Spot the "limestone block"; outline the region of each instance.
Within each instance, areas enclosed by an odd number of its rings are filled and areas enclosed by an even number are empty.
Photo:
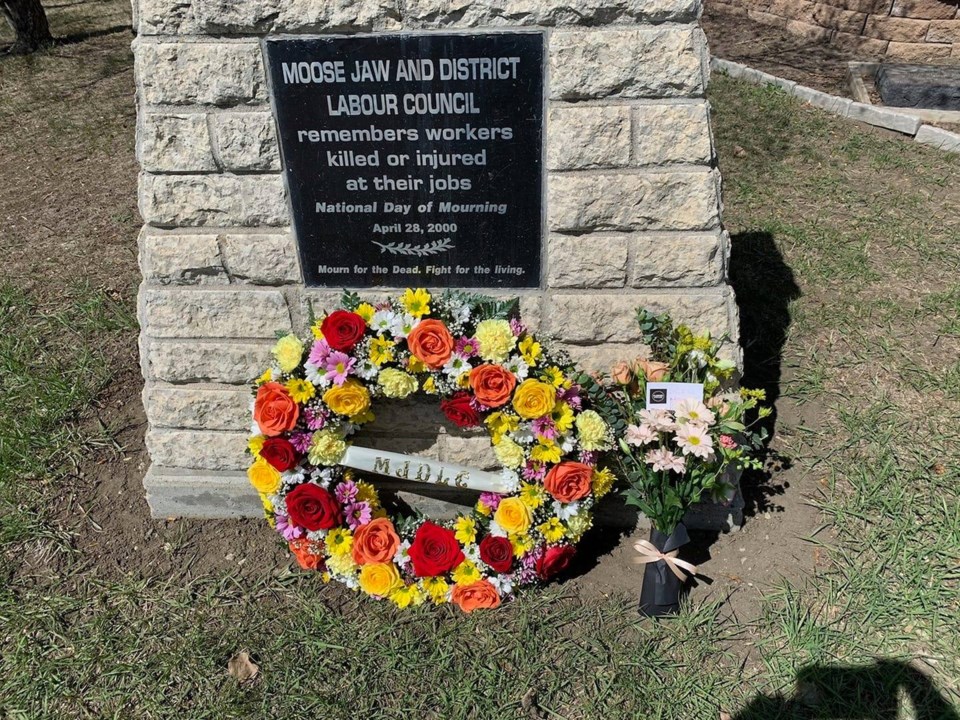
[[[440,449],[440,458],[446,462],[456,463],[481,470],[494,470],[501,467],[493,451],[490,439],[487,434],[466,436],[451,433],[439,437]]]
[[[208,388],[194,386],[167,386],[150,384],[145,387],[143,395],[145,410],[151,426],[155,428],[176,428],[241,431],[251,426],[251,415],[252,393],[245,388]]]
[[[409,0],[405,3],[404,24],[413,27],[440,28],[451,26],[508,25],[537,25],[550,26],[583,25],[588,26],[626,24],[648,21],[665,22],[688,22],[696,18],[699,11],[699,2],[695,0],[485,0],[481,1],[453,0]]]
[[[922,124],[920,120],[914,116],[884,108],[857,102],[852,102],[849,108],[847,116],[853,119],[872,125],[900,132],[911,136],[916,134]]]
[[[195,33],[197,29],[192,6],[192,0],[133,0],[135,21],[134,26],[140,35],[174,35],[180,33]]]
[[[626,106],[606,106],[560,107],[554,106],[549,109],[547,129],[547,168],[553,170],[561,170],[625,166],[630,164],[630,108]]]
[[[948,44],[903,42],[891,42],[887,46],[886,57],[892,60],[913,63],[922,63],[927,61],[947,58],[951,57],[952,46]]]
[[[553,33],[550,44],[550,93],[552,99],[575,100],[611,97],[646,98],[703,96],[705,84],[705,70],[702,64],[706,57],[705,39],[697,26],[672,26],[590,32],[559,30]]]
[[[905,17],[919,19],[928,19],[941,20],[954,18],[957,14],[957,4],[948,0],[895,0],[890,14],[895,17]]]
[[[185,517],[227,519],[248,517],[263,519],[263,509],[258,495],[243,472],[186,471],[160,467],[152,465],[143,480],[152,517],[157,518]]]
[[[832,95],[801,85],[797,85],[793,90],[793,94],[799,99],[807,103],[831,113],[845,117],[848,113],[852,100]]]
[[[147,338],[141,343],[146,376],[171,383],[196,383],[203,382],[233,384],[245,384],[257,377],[271,364],[272,359],[270,350],[274,341],[184,341]]]
[[[154,172],[210,172],[218,169],[214,159],[205,115],[200,113],[176,114],[142,113],[138,124],[137,141],[137,155],[143,169]]]
[[[570,236],[551,234],[548,240],[548,286],[560,288],[589,288],[622,287],[625,283],[628,253],[626,236],[613,234],[593,234]]]
[[[930,25],[930,20],[918,20],[894,17],[889,17],[877,15],[872,15],[867,18],[862,34],[870,37],[892,41],[918,43],[923,42]]]
[[[960,17],[956,20],[939,20],[931,22],[927,37],[927,43],[960,43]]]
[[[146,434],[145,441],[147,449],[154,464],[165,467],[220,471],[235,470],[244,470],[250,465],[250,457],[246,452],[249,432],[232,432],[158,429],[151,427]]]
[[[277,332],[290,330],[290,317],[285,298],[279,291],[248,288],[244,289],[214,290],[167,287],[142,287],[140,293],[140,321],[145,333],[153,338],[274,338]]]
[[[709,107],[706,102],[693,104],[640,105],[633,109],[634,165],[655,165],[675,163],[709,164],[713,158],[709,120]]]
[[[633,230],[700,230],[716,228],[720,223],[717,173],[707,170],[700,172],[567,173],[550,175],[549,182],[550,229],[557,231]]]
[[[717,285],[723,282],[725,257],[727,242],[719,232],[702,233],[653,234],[637,233],[629,236],[632,260],[630,284],[635,287],[650,287],[673,286],[692,287]]]
[[[960,134],[955,133],[936,127],[928,125],[923,125],[918,131],[915,137],[915,141],[933,146],[943,150],[958,153],[960,153]]]
[[[224,33],[257,33],[291,31],[304,31],[349,32],[399,29],[400,12],[398,3],[393,0],[194,0],[198,24],[204,32],[213,34]]]
[[[224,168],[229,171],[279,171],[281,167],[279,149],[273,119],[270,113],[250,112],[252,113],[225,113],[213,115],[212,119],[219,157]]]
[[[239,233],[221,235],[224,265],[232,280],[244,280],[256,284],[277,285],[299,281],[300,275],[295,242],[292,233],[263,234],[259,233]]]
[[[212,234],[198,234],[164,233],[145,227],[141,234],[141,266],[144,277],[153,282],[161,284],[227,284],[229,279],[223,266],[217,236]]]
[[[609,374],[616,363],[622,360],[627,361],[639,356],[646,356],[649,352],[649,348],[643,344],[635,343],[605,343],[598,345],[579,345],[561,344],[559,347],[568,353],[579,369],[588,372],[601,372]]]
[[[286,225],[289,221],[282,178],[278,175],[156,175],[142,173],[140,177],[140,210],[145,222],[152,225],[185,227],[200,226],[230,227],[235,226]]]
[[[638,342],[641,336],[635,317],[636,310],[640,305],[655,313],[669,312],[675,321],[689,323],[698,330],[707,330],[717,336],[731,331],[732,292],[726,286],[712,290],[676,292],[672,293],[660,292],[601,294],[578,293],[553,295],[550,299],[550,330],[562,341],[574,344],[623,343]]]
[[[223,106],[263,103],[267,99],[261,53],[257,42],[226,42],[160,43],[138,40],[134,42],[135,65],[142,101],[149,105],[184,105],[193,104]]]

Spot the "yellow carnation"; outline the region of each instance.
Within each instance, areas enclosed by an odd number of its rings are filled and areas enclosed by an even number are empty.
[[[308,452],[308,460],[315,465],[335,465],[339,463],[345,453],[347,445],[342,436],[333,430],[323,430],[314,434]]]
[[[475,337],[479,344],[479,354],[484,359],[491,362],[503,362],[516,345],[516,338],[507,320],[489,319],[480,322],[477,326],[475,333]]]
[[[370,395],[368,389],[356,379],[350,378],[341,385],[332,387],[325,392],[322,399],[325,404],[335,413],[349,417],[355,416],[365,412],[370,406]]]
[[[345,553],[343,554],[331,554],[327,560],[327,567],[333,572],[340,575],[350,575],[356,571],[357,565],[353,559],[351,553]]]
[[[578,436],[582,449],[589,451],[600,450],[605,446],[605,441],[607,430],[607,426],[599,414],[592,410],[586,410],[576,417],[576,426]]]
[[[588,511],[583,511],[567,520],[568,534],[573,541],[578,542],[584,533],[592,527],[592,514]]]
[[[248,478],[255,489],[262,494],[267,494],[276,493],[280,486],[281,480],[280,472],[278,471],[264,459],[258,457],[248,469],[247,472]]]
[[[393,368],[389,368],[382,371],[379,376],[379,383],[386,397],[391,398],[403,398],[407,397],[417,390],[419,385],[415,377],[398,369]]]
[[[494,452],[501,464],[508,468],[515,469],[520,467],[525,462],[526,454],[522,447],[509,438],[502,438],[494,447]]]
[[[280,369],[285,373],[289,373],[298,367],[302,358],[304,349],[303,343],[296,336],[291,334],[283,337],[279,339],[272,350],[273,355]]]
[[[515,391],[512,403],[515,410],[523,419],[534,419],[542,417],[551,412],[556,404],[556,390],[552,385],[533,379],[528,379],[523,381]]]
[[[399,587],[402,583],[397,567],[392,563],[374,563],[363,565],[360,571],[359,578],[360,587],[368,594],[373,596],[384,597],[388,596],[391,591]]]
[[[533,517],[531,509],[518,497],[509,497],[501,501],[494,515],[494,519],[500,527],[511,534],[521,534],[526,532],[532,524]]]

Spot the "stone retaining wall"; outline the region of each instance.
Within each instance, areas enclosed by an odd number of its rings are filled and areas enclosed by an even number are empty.
[[[817,41],[825,41],[855,52],[862,57],[884,57],[903,61],[960,60],[960,8],[957,0],[710,0],[711,5],[726,11],[744,14],[756,21],[784,28],[791,33]]]
[[[543,239],[547,260],[541,289],[496,293],[521,296],[524,319],[538,332],[554,335],[585,367],[602,368],[639,352],[634,308],[640,304],[737,338],[737,311],[727,279],[728,237],[721,226],[720,187],[704,93],[709,71],[706,42],[698,23],[700,0],[511,0],[507,2],[423,0],[135,0],[138,154],[141,164],[140,207],[145,223],[139,242],[143,282],[139,296],[140,341],[151,468],[145,482],[155,515],[259,515],[258,502],[244,475],[250,395],[245,384],[269,364],[269,349],[277,331],[305,331],[310,310],[333,307],[340,293],[303,287],[262,61],[260,37],[272,33],[420,32],[473,29],[543,28],[548,55],[546,142],[547,221]],[[414,438],[408,417],[379,412],[373,439],[382,448],[418,452],[468,464],[489,465],[493,457],[486,437],[461,437],[440,422],[438,411]]]

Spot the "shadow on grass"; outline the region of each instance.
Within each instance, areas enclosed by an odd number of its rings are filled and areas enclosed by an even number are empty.
[[[733,716],[732,720],[826,720],[831,719],[862,720],[899,720],[903,695],[907,698],[913,710],[912,717],[918,720],[960,720],[958,714],[924,674],[906,663],[890,660],[879,660],[868,666],[813,665],[802,668],[797,674],[795,695],[792,699],[779,696],[759,696],[740,712]]]
[[[791,321],[790,304],[802,295],[793,272],[787,264],[770,233],[748,231],[735,234],[731,239],[730,280],[735,291],[739,310],[744,361],[743,386],[765,390],[767,399],[774,412],[764,423],[769,435],[773,436],[777,419],[776,402],[779,398],[782,369],[782,355]],[[773,482],[773,475],[790,466],[790,459],[771,452],[765,471],[744,473],[741,483],[748,516],[777,509],[769,498],[784,494],[785,488]]]

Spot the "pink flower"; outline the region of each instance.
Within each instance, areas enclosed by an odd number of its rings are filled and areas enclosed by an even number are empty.
[[[479,502],[486,506],[491,512],[496,510],[499,506],[502,497],[500,494],[489,492],[480,493]]]
[[[324,427],[328,418],[328,414],[325,412],[308,406],[304,411],[304,415],[308,429],[313,430],[319,430]]]
[[[639,416],[642,423],[652,426],[657,432],[669,432],[674,430],[676,426],[672,413],[668,410],[656,410],[644,409],[639,412]]]
[[[739,446],[734,439],[730,436],[725,434],[719,436],[719,443],[723,448],[731,450],[736,448]]]
[[[542,463],[530,460],[522,470],[521,474],[524,479],[531,481],[541,481],[544,479],[546,472],[546,466]]]
[[[286,515],[275,513],[276,530],[288,541],[299,538],[303,536],[303,530],[291,523]]]
[[[355,359],[342,352],[337,351],[329,354],[326,360],[325,367],[327,371],[325,377],[338,386],[343,384],[356,363]]]
[[[313,437],[312,433],[298,432],[292,434],[290,437],[290,442],[296,451],[302,454],[306,454],[309,449]]]
[[[338,484],[334,491],[334,493],[337,499],[341,504],[346,505],[353,503],[357,496],[358,488],[354,482],[348,480]]]
[[[525,325],[519,320],[513,317],[510,321],[510,326],[512,331],[514,335],[518,337],[522,335],[526,330]]]
[[[354,530],[358,527],[369,523],[372,518],[372,511],[370,505],[365,502],[348,504],[344,509],[344,512],[348,526]]]
[[[477,356],[479,345],[475,339],[462,336],[455,343],[454,352],[465,359]]]
[[[551,418],[547,417],[542,417],[533,421],[533,430],[536,435],[546,440],[552,440],[554,439],[559,435]]]
[[[325,338],[314,342],[309,355],[308,361],[317,366],[324,365],[331,351],[331,349]]]
[[[640,447],[655,441],[658,439],[658,434],[652,426],[644,422],[638,426],[629,424],[624,436],[624,441],[629,445]]]
[[[655,472],[666,471],[672,471],[681,474],[685,471],[685,458],[674,455],[668,448],[658,448],[653,450],[648,451],[645,456],[645,461],[650,464]]]

